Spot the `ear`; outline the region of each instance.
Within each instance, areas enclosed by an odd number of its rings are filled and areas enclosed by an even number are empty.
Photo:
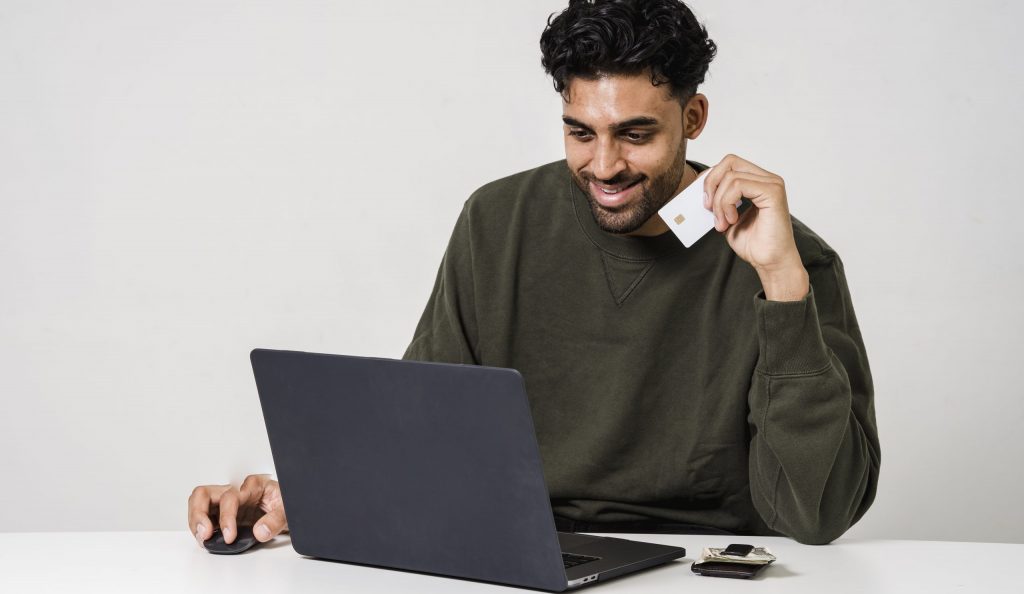
[[[708,100],[706,96],[700,93],[696,93],[686,101],[682,108],[683,112],[683,125],[684,137],[690,140],[696,139],[701,133],[707,121],[708,113]]]

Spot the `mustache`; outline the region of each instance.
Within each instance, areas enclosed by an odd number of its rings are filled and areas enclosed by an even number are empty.
[[[599,179],[591,173],[587,171],[581,171],[578,175],[583,181],[600,183],[611,186],[626,185],[632,185],[638,182],[645,180],[646,176],[642,174],[632,178],[630,178],[624,173],[619,174],[609,179]]]

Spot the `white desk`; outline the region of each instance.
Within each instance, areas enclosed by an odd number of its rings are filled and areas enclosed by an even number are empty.
[[[11,594],[26,592],[105,592],[246,593],[435,592],[439,593],[486,592],[508,594],[526,590],[425,575],[321,561],[300,557],[291,549],[288,537],[279,537],[274,543],[238,556],[215,556],[200,550],[185,530],[178,532],[51,533],[0,533],[0,593]],[[896,592],[1024,592],[1024,584],[1007,566],[1024,556],[1024,545],[911,541],[840,540],[825,547],[804,546],[783,538],[657,535],[639,535],[627,537],[686,547],[687,559],[581,590],[598,594],[622,592],[669,592],[676,594],[695,592],[791,593]],[[690,564],[704,546],[724,546],[731,541],[768,546],[780,559],[753,581],[697,576],[690,571]]]

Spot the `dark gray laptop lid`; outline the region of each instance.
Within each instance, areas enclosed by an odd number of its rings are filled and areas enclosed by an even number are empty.
[[[559,591],[567,586],[531,416],[521,375],[514,370],[256,349],[250,355],[295,550],[304,555]]]

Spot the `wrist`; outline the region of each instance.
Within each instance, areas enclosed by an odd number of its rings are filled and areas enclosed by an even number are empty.
[[[809,291],[809,276],[799,259],[787,266],[772,270],[757,270],[767,301],[799,301],[805,298]]]

